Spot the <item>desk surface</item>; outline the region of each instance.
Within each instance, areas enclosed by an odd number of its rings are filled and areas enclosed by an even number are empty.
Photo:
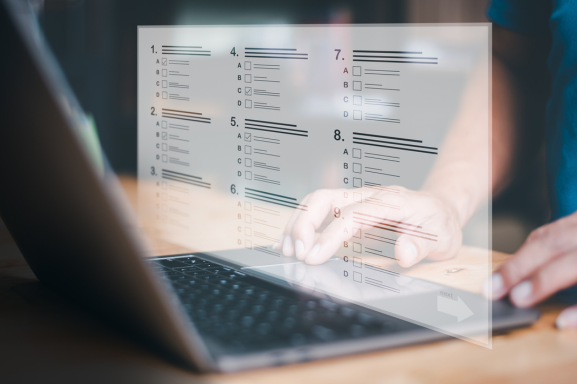
[[[132,342],[76,307],[58,297],[38,282],[4,228],[0,229],[0,382],[26,382],[42,380],[46,382],[104,382],[115,376],[126,382],[160,382],[175,383],[186,382],[235,383],[305,383],[318,382],[343,383],[360,382],[364,384],[388,382],[418,383],[423,382],[482,382],[491,380],[523,382],[572,381],[577,377],[577,332],[559,331],[554,326],[556,316],[562,308],[561,303],[549,302],[540,306],[542,317],[531,327],[494,335],[492,351],[456,339],[423,345],[369,353],[326,360],[228,375],[197,375],[179,368]],[[424,266],[433,273],[445,273],[449,269],[463,269],[469,258],[474,257],[475,249],[463,247],[456,259]],[[507,255],[493,252],[493,264],[495,268],[507,259]],[[178,251],[165,244],[157,244],[161,252]],[[470,280],[474,273],[462,277]]]

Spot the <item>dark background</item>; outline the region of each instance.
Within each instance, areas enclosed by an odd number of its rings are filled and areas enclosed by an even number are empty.
[[[343,1],[311,0],[276,1],[247,1],[141,0],[34,0],[40,21],[48,41],[85,110],[94,116],[102,146],[116,173],[136,174],[136,82],[136,46],[138,25],[253,24],[288,23],[297,24],[338,23],[395,23],[486,22],[485,11],[487,0],[365,0]],[[532,229],[547,222],[549,216],[544,177],[543,149],[537,151],[506,191],[493,202],[493,240],[495,249],[513,253]]]

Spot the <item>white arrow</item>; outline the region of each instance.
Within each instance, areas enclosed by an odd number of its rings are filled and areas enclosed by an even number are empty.
[[[457,317],[458,323],[474,314],[468,306],[458,296],[458,300],[456,301],[452,299],[440,296],[437,296],[437,311],[445,313]]]

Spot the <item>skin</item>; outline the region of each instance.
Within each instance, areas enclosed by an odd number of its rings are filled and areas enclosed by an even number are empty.
[[[482,119],[477,118],[476,79],[473,79],[463,99],[461,110],[444,144],[440,155],[422,191],[411,191],[398,186],[391,186],[393,193],[361,188],[363,198],[372,197],[387,206],[367,209],[367,204],[352,203],[342,197],[344,190],[318,190],[308,196],[301,202],[309,207],[308,211],[297,211],[291,218],[275,247],[288,257],[294,256],[308,264],[315,265],[326,262],[352,234],[342,231],[356,223],[352,212],[363,213],[420,226],[422,232],[442,234],[437,241],[402,235],[396,241],[394,256],[402,267],[410,267],[425,258],[440,260],[454,257],[461,245],[462,238],[461,229],[474,212],[490,195],[497,196],[537,153],[544,140],[544,106],[548,92],[549,80],[545,63],[551,45],[547,39],[531,38],[493,26],[492,101],[492,158],[491,191],[485,190],[487,177],[484,148],[477,144],[485,139]],[[520,307],[532,306],[560,290],[577,283],[577,212],[535,230],[516,253],[484,284],[484,291],[487,297],[499,299],[509,295],[513,304]],[[557,317],[558,328],[577,328],[577,305],[566,309]],[[341,209],[341,218],[331,221],[317,238],[316,233],[334,214],[336,208]],[[360,225],[362,230],[371,228],[366,225]]]

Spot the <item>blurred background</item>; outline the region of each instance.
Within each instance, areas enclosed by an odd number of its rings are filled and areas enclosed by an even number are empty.
[[[138,25],[249,24],[278,23],[309,24],[326,23],[431,23],[488,22],[484,14],[488,0],[365,0],[343,1],[313,0],[274,1],[230,0],[223,1],[167,0],[29,0],[34,6],[47,39],[84,109],[94,117],[102,146],[112,166],[117,173],[134,175],[136,171],[136,141],[137,128],[136,115],[137,79],[136,42]],[[549,217],[545,183],[544,153],[542,147],[534,155],[504,193],[493,201],[493,249],[513,253],[533,229],[547,222]],[[542,124],[539,119],[532,124]]]

